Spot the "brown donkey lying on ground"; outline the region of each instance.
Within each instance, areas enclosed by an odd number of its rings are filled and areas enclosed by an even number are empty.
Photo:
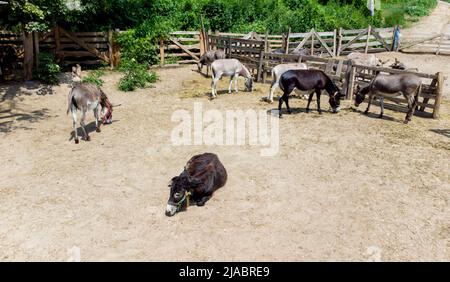
[[[102,118],[102,123],[111,123],[113,107],[105,93],[96,85],[91,83],[79,83],[73,87],[68,96],[68,106],[67,113],[72,112],[73,126],[75,134],[75,142],[77,145],[79,141],[76,127],[77,117],[77,110],[81,110],[81,117],[80,124],[86,141],[90,141],[89,135],[85,128],[85,123],[86,111],[93,110],[95,118],[96,131],[100,133],[100,127],[98,113],[98,107],[101,106],[103,115]]]
[[[214,191],[224,186],[227,180],[227,173],[223,165],[215,154],[211,153],[206,153],[194,156],[189,160],[182,173],[171,180],[170,189],[170,194],[165,213],[168,216],[174,216],[177,212],[186,210],[190,203],[191,202],[198,206],[202,206],[211,198]]]
[[[405,118],[405,124],[411,121],[411,117],[417,105],[419,95],[421,91],[421,87],[422,83],[420,78],[413,74],[405,74],[385,75],[379,74],[366,86],[362,88],[358,86],[357,93],[355,97],[355,106],[357,107],[364,101],[366,93],[369,93],[369,99],[367,108],[364,114],[367,114],[371,105],[373,98],[376,96],[380,98],[380,104],[381,110],[379,118],[383,118],[384,106],[383,96],[391,97],[398,96],[400,92],[408,102],[408,111]]]

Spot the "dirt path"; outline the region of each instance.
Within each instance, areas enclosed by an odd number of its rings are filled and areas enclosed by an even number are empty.
[[[120,74],[110,73],[105,76],[105,89],[113,102],[122,104],[114,113],[114,123],[104,127],[102,133],[91,133],[92,141],[75,145],[71,140],[71,120],[65,113],[68,84],[53,88],[53,95],[36,95],[37,85],[0,85],[1,112],[0,121],[0,242],[0,260],[54,260],[63,261],[77,258],[78,249],[82,261],[123,260],[178,261],[182,260],[227,261],[341,260],[350,261],[373,260],[450,260],[450,191],[449,180],[450,138],[450,105],[446,101],[442,107],[442,119],[433,120],[416,117],[407,127],[401,123],[404,115],[386,110],[384,120],[365,116],[344,104],[340,115],[304,113],[305,101],[292,98],[291,105],[296,111],[280,121],[280,153],[273,157],[261,157],[259,146],[173,146],[169,138],[176,123],[170,120],[175,109],[192,111],[194,102],[202,102],[203,110],[216,109],[221,113],[233,109],[268,110],[275,107],[258,100],[268,92],[268,86],[257,84],[254,94],[220,95],[214,102],[207,99],[211,81],[190,70],[196,67],[159,70],[160,80],[154,88],[123,94],[115,89]],[[217,153],[229,172],[229,181],[203,208],[192,207],[186,212],[168,219],[164,214],[170,178],[179,174],[190,156],[206,151]],[[226,88],[226,79],[219,83],[220,90]],[[321,107],[329,108],[324,98]]]
[[[422,18],[416,23],[410,27],[402,30],[402,35],[406,36],[406,37],[415,35],[416,34],[425,34],[430,35],[442,33],[448,33],[450,36],[450,3],[442,1],[438,1],[437,7],[434,10],[430,15]]]

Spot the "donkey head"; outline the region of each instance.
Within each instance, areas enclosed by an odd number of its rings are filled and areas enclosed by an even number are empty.
[[[246,88],[246,91],[252,92],[253,90],[253,80],[251,76],[249,77],[247,77],[246,80],[245,84]]]
[[[103,91],[101,91],[100,104],[102,108],[102,115],[103,115],[102,119],[102,123],[104,124],[108,124],[112,123],[112,115],[113,107],[111,103],[106,95]]]
[[[170,185],[169,183],[170,191],[169,197],[165,213],[167,217],[175,215],[178,211],[185,211],[189,205],[189,201],[192,190],[198,187],[201,183],[195,180],[190,179],[184,172],[180,176],[172,177]]]
[[[364,101],[365,97],[365,92],[364,94],[361,90],[361,88],[358,84],[357,86],[355,98],[355,106],[357,107]]]
[[[338,113],[340,110],[340,102],[341,98],[345,97],[344,93],[343,95],[338,89],[333,95],[330,95],[329,102],[330,105],[332,109],[333,114],[334,113]]]

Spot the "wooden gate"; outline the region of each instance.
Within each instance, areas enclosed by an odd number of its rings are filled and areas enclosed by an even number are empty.
[[[313,28],[307,33],[288,33],[287,37],[287,41],[286,45],[290,48],[294,47],[294,52],[298,51],[303,48],[308,48],[311,55],[320,54],[324,53],[333,58],[336,54],[336,31],[332,32],[318,32]],[[298,40],[301,39],[300,42],[294,40]]]
[[[415,34],[410,37],[402,37],[402,43],[399,49],[401,52],[424,53],[432,53],[438,55],[450,55],[450,34],[438,34],[434,35],[424,34]]]
[[[212,49],[210,50],[220,49],[224,50],[228,58],[233,58],[237,59],[249,68],[251,73],[256,76],[256,80],[261,81],[262,75],[263,55],[265,47],[265,41],[259,40],[243,39],[219,36],[211,35],[207,37],[209,41],[207,45]]]
[[[336,56],[345,55],[354,51],[362,52],[366,53],[371,52],[376,52],[391,51],[393,47],[393,39],[395,28],[387,28],[373,29],[370,25],[367,29],[349,30],[343,30],[342,27],[339,31],[339,48]]]
[[[92,65],[96,65],[104,63],[113,66],[113,36],[112,31],[106,32],[70,32],[56,25],[51,32],[42,34],[40,36],[39,42],[40,48],[54,53],[59,63],[70,65],[75,64]]]

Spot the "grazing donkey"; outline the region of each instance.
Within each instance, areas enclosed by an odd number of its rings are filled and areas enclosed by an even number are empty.
[[[331,78],[326,75],[323,71],[311,69],[308,70],[291,70],[287,71],[281,76],[280,83],[280,88],[285,92],[279,101],[278,109],[280,118],[282,117],[282,113],[281,109],[283,101],[285,102],[289,115],[291,112],[288,101],[289,99],[289,94],[296,88],[302,91],[315,90],[309,96],[306,112],[308,113],[310,104],[315,91],[317,98],[317,105],[319,114],[322,113],[320,106],[320,99],[321,91],[324,89],[329,93],[329,102],[334,114],[340,111],[340,99],[346,95],[340,93],[340,91]]]
[[[373,99],[376,96],[380,98],[380,104],[381,110],[379,118],[383,118],[384,108],[384,101],[383,96],[391,97],[398,96],[400,92],[407,101],[408,105],[408,110],[404,122],[406,124],[411,121],[411,117],[418,103],[418,97],[421,91],[422,83],[420,78],[413,74],[402,74],[388,75],[378,74],[368,85],[362,88],[358,86],[355,98],[355,106],[358,107],[364,100],[367,93],[369,94],[368,106],[364,113],[367,115]]]
[[[188,162],[183,171],[179,176],[173,177],[169,186],[170,188],[170,193],[165,214],[168,216],[172,216],[180,211],[184,211],[187,209],[191,202],[199,206],[203,206],[212,196],[216,190],[224,186],[227,180],[227,172],[223,165],[215,154],[211,153],[204,153],[204,154],[193,156]]]
[[[207,67],[207,76],[209,76],[209,68],[212,63],[216,60],[221,59],[225,59],[226,57],[224,50],[220,49],[216,50],[213,50],[205,52],[200,58],[200,59],[197,65],[198,65],[198,69],[200,73],[201,72],[205,64]]]
[[[266,100],[270,103],[273,103],[273,95],[275,91],[279,86],[279,82],[282,75],[284,73],[289,70],[304,69],[308,69],[307,65],[303,63],[292,63],[288,64],[281,64],[274,67],[271,72],[272,77],[272,81],[270,91],[268,96]]]
[[[79,143],[76,125],[77,119],[77,110],[81,110],[81,117],[80,124],[86,141],[90,141],[90,137],[88,133],[85,129],[85,123],[86,111],[93,110],[95,118],[96,132],[101,132],[100,127],[98,113],[98,107],[101,106],[103,115],[102,119],[102,123],[111,123],[113,107],[105,93],[96,85],[91,83],[77,83],[71,90],[68,97],[68,106],[67,113],[72,112],[73,126],[75,134],[75,144]]]
[[[246,78],[245,86],[247,91],[253,91],[253,80],[251,75],[249,71],[239,60],[235,59],[221,59],[213,62],[211,66],[213,75],[212,76],[212,98],[215,98],[217,95],[217,84],[219,80],[222,76],[230,76],[229,93],[231,93],[231,90],[233,79],[235,83],[235,90],[238,94],[238,89],[237,85],[239,76],[242,76]]]

